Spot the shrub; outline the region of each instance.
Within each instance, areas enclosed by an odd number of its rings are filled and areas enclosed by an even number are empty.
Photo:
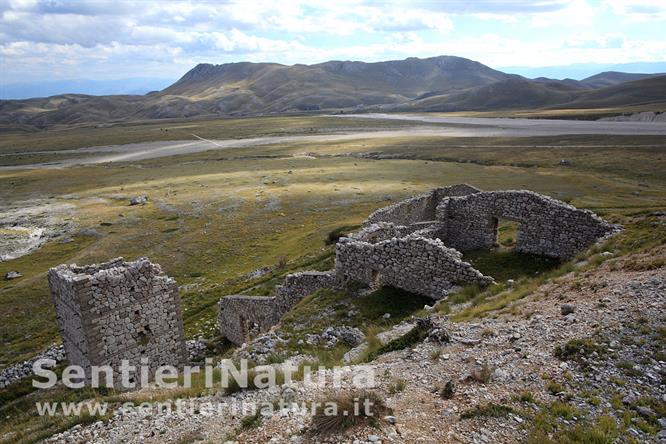
[[[565,391],[565,389],[563,385],[554,381],[551,381],[551,382],[547,384],[547,391],[553,395],[556,395]]]
[[[604,351],[601,347],[597,345],[590,339],[572,339],[562,346],[556,346],[554,353],[556,357],[562,360],[579,360],[592,354],[595,352],[600,353]]]
[[[535,399],[533,394],[532,393],[528,391],[523,391],[518,398],[519,402],[531,403],[535,403]]]
[[[370,352],[367,357],[367,362],[369,362],[381,355],[390,352],[404,349],[422,341],[426,338],[430,330],[429,328],[422,324],[417,322],[417,325],[404,335],[389,342]]]
[[[444,399],[449,399],[453,398],[455,391],[455,386],[453,382],[454,381],[449,380],[440,390],[439,388],[439,395]]]
[[[361,391],[336,395],[330,398],[318,402],[312,420],[313,429],[319,434],[326,434],[343,432],[349,428],[360,424],[369,423],[373,423],[380,417],[391,411],[386,407],[382,398],[375,392]]]
[[[347,226],[342,226],[335,229],[329,232],[325,240],[325,245],[333,245],[337,243],[341,237],[345,237],[349,233],[355,230],[360,227],[357,225],[345,225]]]
[[[390,384],[388,389],[389,393],[393,394],[398,393],[404,391],[404,390],[406,386],[406,381],[403,379],[397,379],[397,380]]]
[[[259,411],[254,414],[255,415],[250,415],[246,416],[241,419],[240,427],[245,430],[248,429],[257,427],[261,422],[261,412]]]
[[[514,409],[506,405],[491,403],[483,405],[478,405],[471,409],[462,413],[460,416],[460,419],[469,419],[477,417],[502,417],[506,416],[510,413],[515,413]]]

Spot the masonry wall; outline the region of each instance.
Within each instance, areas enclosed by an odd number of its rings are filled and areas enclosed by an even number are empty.
[[[313,271],[307,271],[288,274],[285,278],[284,283],[276,288],[276,304],[281,316],[304,298],[320,289],[326,288],[331,289],[338,287],[338,280],[334,271],[321,272]]]
[[[132,365],[140,365],[142,358],[146,358],[151,369],[161,365],[182,365],[187,359],[177,285],[174,280],[164,275],[160,267],[143,258],[133,262],[126,262],[121,258],[105,263],[91,266],[61,265],[48,271],[48,279],[59,328],[70,364],[80,365],[87,369],[92,365],[110,365],[116,369],[125,358]]]
[[[429,239],[416,235],[410,235],[403,238],[394,238],[373,244],[344,238],[336,245],[336,271],[340,279],[359,281],[372,286],[389,285],[436,299],[445,298],[454,286],[476,283],[486,285],[494,281],[491,277],[485,276],[462,259],[461,253],[445,246],[439,239]]]
[[[600,238],[616,229],[612,224],[607,223],[590,211],[581,210],[565,203],[530,191],[501,191],[477,193],[462,197],[452,197],[444,198],[437,208],[437,218],[444,224],[437,236],[447,245],[462,251],[492,248],[496,243],[498,219],[506,219],[519,222],[516,246],[517,251],[564,259],[568,259],[596,242]]]
[[[371,243],[375,243],[394,238],[403,237],[414,232],[426,227],[429,227],[431,223],[425,223],[425,226],[421,226],[422,222],[417,223],[407,226],[386,222],[379,222],[365,226],[355,233],[353,233],[349,236],[351,239]]]
[[[232,295],[222,298],[219,302],[219,323],[220,333],[232,342],[238,345],[245,343],[249,338],[259,333],[266,331],[279,322],[280,318],[303,298],[323,288],[335,288],[339,285],[334,271],[324,272],[309,271],[286,275],[283,285],[276,287],[276,297],[259,297],[243,295]]]
[[[371,214],[363,224],[368,225],[380,222],[386,222],[406,226],[414,223],[434,220],[436,216],[436,208],[440,200],[448,196],[461,196],[478,192],[481,190],[466,184],[459,184],[446,187],[441,187],[420,195],[413,197],[383,208],[379,209]]]
[[[261,297],[242,295],[230,295],[222,298],[219,302],[219,311],[218,324],[222,335],[235,344],[240,345],[244,343],[254,334],[265,331],[279,322],[281,316],[280,311],[277,306],[275,297]]]

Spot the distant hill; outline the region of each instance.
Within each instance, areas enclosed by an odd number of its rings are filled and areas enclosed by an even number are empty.
[[[395,106],[391,109],[398,111],[453,111],[490,110],[520,108],[531,108],[571,101],[577,97],[582,89],[557,82],[537,82],[517,76],[508,79],[464,91],[430,97]]]
[[[520,75],[529,78],[534,78],[543,77],[557,79],[568,77],[577,80],[581,80],[602,72],[607,72],[612,71],[616,72],[637,73],[666,73],[666,61],[660,62],[638,62],[618,64],[588,63],[580,63],[556,66],[538,67],[522,67],[518,66],[504,67],[498,68],[504,72]]]
[[[580,95],[575,99],[567,103],[560,104],[562,108],[593,108],[616,107],[630,105],[661,104],[666,104],[666,75],[652,76],[642,79],[618,84],[604,88],[588,91]]]
[[[333,61],[312,65],[285,65],[270,63],[232,63],[219,65],[205,64],[197,65],[176,82],[162,90],[143,95],[121,95],[99,96],[68,94],[42,98],[0,101],[0,124],[22,124],[41,128],[50,126],[182,117],[258,115],[297,112],[385,110],[436,111],[481,110],[552,107],[568,104],[575,107],[582,107],[598,103],[612,103],[618,106],[663,100],[663,78],[637,74],[607,72],[583,80],[538,78],[533,80],[495,70],[475,61],[453,56],[442,56],[425,59],[409,58],[405,60],[370,63],[346,61]],[[622,83],[640,78],[637,82]]]
[[[591,76],[580,81],[580,84],[592,88],[601,88],[615,85],[623,83],[666,74],[653,74],[631,73],[612,71],[607,71]]]

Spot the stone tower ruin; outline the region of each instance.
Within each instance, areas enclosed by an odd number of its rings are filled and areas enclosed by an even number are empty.
[[[49,270],[48,279],[59,328],[70,364],[84,367],[87,377],[91,366],[109,365],[116,370],[124,359],[131,365],[148,365],[152,370],[161,365],[184,365],[187,356],[184,338],[183,325],[176,282],[164,274],[159,266],[144,258],[131,262],[125,262],[121,257],[108,262],[91,266],[61,265]]]

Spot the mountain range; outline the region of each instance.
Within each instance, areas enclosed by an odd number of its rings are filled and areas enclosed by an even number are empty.
[[[332,61],[312,65],[239,62],[219,65],[199,64],[170,86],[144,95],[120,95],[94,96],[78,94],[65,94],[42,98],[0,101],[0,123],[28,125],[39,128],[51,126],[167,118],[257,115],[300,112],[326,112],[380,110],[385,111],[470,111],[533,108],[591,108],[654,104],[666,104],[666,75],[605,72],[581,80],[540,78],[532,79],[492,69],[478,62],[454,56],[441,56],[426,59],[410,58],[404,60],[369,63],[353,61]]]

